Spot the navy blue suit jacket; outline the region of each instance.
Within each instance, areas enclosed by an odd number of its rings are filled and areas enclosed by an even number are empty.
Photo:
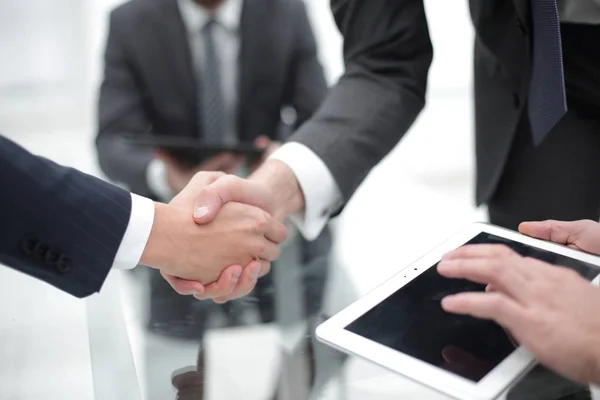
[[[0,135],[0,264],[4,264],[48,283],[77,297],[84,297],[99,291],[111,267],[127,227],[131,212],[131,197],[128,192],[94,177],[34,155]]]

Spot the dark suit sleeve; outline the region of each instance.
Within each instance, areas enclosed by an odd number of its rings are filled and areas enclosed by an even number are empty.
[[[310,24],[305,5],[303,1],[292,2],[293,7],[294,33],[292,44],[295,48],[288,81],[286,103],[294,107],[297,114],[297,128],[309,119],[317,110],[325,98],[327,91],[327,85],[322,67],[318,59],[317,47],[312,28]]]
[[[144,196],[151,196],[147,183],[146,170],[152,158],[152,149],[132,145],[125,140],[125,136],[130,135],[150,133],[151,126],[143,102],[143,96],[136,78],[135,71],[129,58],[122,32],[127,26],[129,16],[123,13],[113,12],[111,16],[108,36],[105,53],[105,65],[104,78],[100,90],[98,114],[99,124],[96,142],[99,163],[102,170],[111,180],[127,185],[131,191]]]
[[[344,58],[346,71],[337,84],[331,90],[327,98],[312,120],[303,125],[291,139],[307,146],[317,154],[329,168],[341,191],[344,200],[348,200],[369,172],[398,142],[412,124],[424,105],[428,71],[433,53],[422,0],[330,0],[336,22],[344,38]]]
[[[46,159],[32,155],[14,143],[0,136],[0,263],[42,280],[77,297],[84,297],[99,291],[112,265],[129,222],[131,211],[131,197],[128,192],[79,171],[58,165]]]

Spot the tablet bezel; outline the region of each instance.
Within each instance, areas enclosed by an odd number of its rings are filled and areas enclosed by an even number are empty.
[[[488,233],[599,266],[600,276],[600,257],[585,253],[560,245],[528,237],[507,229],[482,223],[475,223],[449,239],[421,258],[412,263],[374,290],[317,327],[316,334],[318,339],[338,349],[367,359],[450,396],[463,399],[482,400],[494,399],[502,394],[513,383],[535,365],[534,357],[522,346],[517,349],[477,383],[392,349],[346,330],[347,326],[402,287],[439,262],[444,254],[463,245],[480,233]]]

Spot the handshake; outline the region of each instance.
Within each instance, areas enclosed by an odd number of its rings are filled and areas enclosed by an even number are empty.
[[[193,295],[200,300],[211,299],[220,303],[244,296],[251,292],[259,278],[270,272],[270,263],[279,257],[281,244],[286,240],[287,234],[283,221],[290,213],[303,208],[303,196],[294,175],[284,163],[274,160],[265,163],[260,171],[247,180],[220,172],[197,172],[187,185],[169,204],[155,203],[155,215],[151,233],[139,263],[160,270],[162,275],[180,295]]]

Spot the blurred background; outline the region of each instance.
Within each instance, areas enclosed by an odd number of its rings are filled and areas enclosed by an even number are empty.
[[[435,52],[426,107],[411,131],[385,161],[373,171],[341,216],[331,224],[333,239],[324,284],[321,315],[332,315],[469,222],[484,219],[484,213],[473,206],[473,149],[471,92],[472,32],[466,2],[425,1]],[[80,302],[50,287],[4,267],[0,271],[0,399],[161,399],[176,398],[171,374],[196,363],[199,343],[187,341],[148,323],[154,316],[147,292],[153,290],[151,279],[142,273],[115,272],[101,294]],[[104,178],[98,163],[94,140],[98,130],[98,93],[104,70],[103,55],[107,37],[109,11],[124,2],[113,0],[0,0],[0,132],[36,153]],[[209,399],[271,399],[281,383],[280,371],[295,371],[293,356],[297,343],[310,334],[303,317],[281,325],[274,316],[262,324],[257,307],[247,303],[240,308],[212,310],[203,340],[209,359],[204,361],[206,372],[201,379]],[[343,360],[325,376],[316,398],[382,399],[393,398],[434,398],[438,396],[359,360]],[[327,83],[333,85],[342,72],[341,43],[326,0],[305,0],[318,47],[318,58],[323,66]],[[274,278],[272,294],[283,278]],[[302,347],[299,354],[315,353]],[[295,398],[287,396],[279,389],[279,398]],[[325,354],[326,361],[337,357]]]

